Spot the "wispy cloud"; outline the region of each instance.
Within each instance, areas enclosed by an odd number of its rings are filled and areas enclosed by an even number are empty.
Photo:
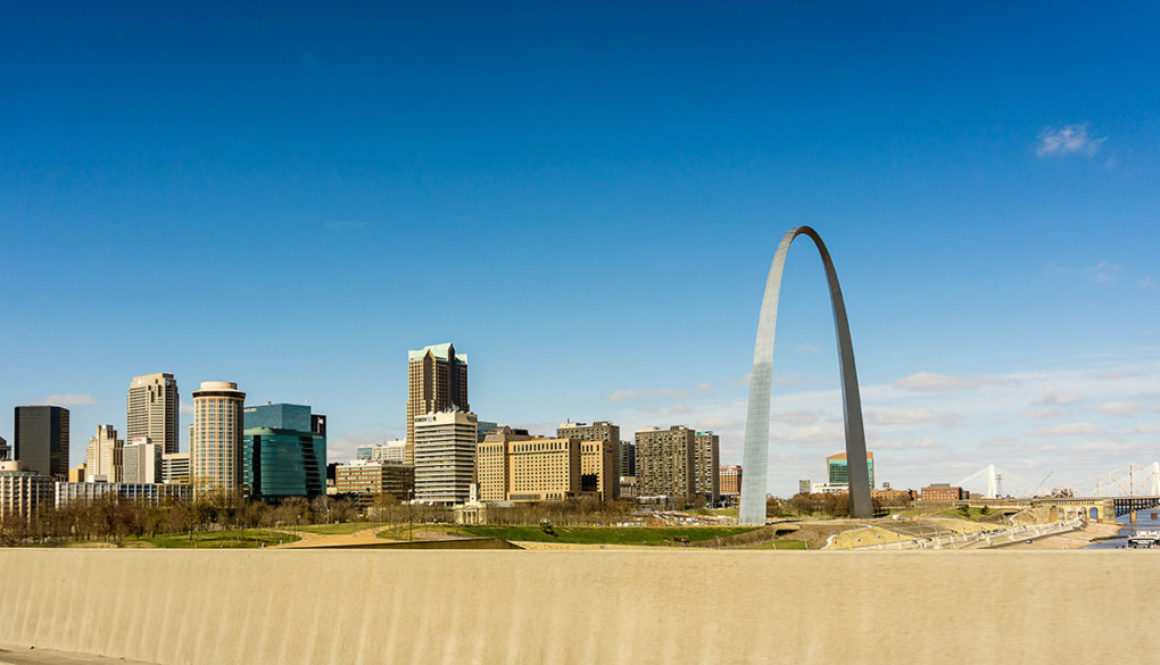
[[[604,396],[608,401],[615,402],[628,402],[643,397],[669,397],[679,399],[684,399],[687,395],[686,393],[671,387],[638,390],[636,389],[627,389],[614,392]]]
[[[912,410],[870,411],[867,418],[872,424],[885,426],[939,423],[949,423],[957,420],[957,415],[937,413],[926,409],[914,409]]]
[[[1093,424],[1085,422],[1081,422],[1041,427],[1032,430],[1033,435],[1041,437],[1053,437],[1087,436],[1100,435],[1104,433],[1102,429]]]
[[[98,403],[98,400],[93,396],[85,394],[54,394],[43,397],[35,401],[36,405],[68,406],[89,405]]]
[[[1160,424],[1143,424],[1135,427],[1132,433],[1141,434],[1160,434]]]
[[[1056,265],[1054,261],[1048,261],[1043,272],[1043,276],[1049,277],[1064,273],[1068,270],[1061,266]]]
[[[912,440],[901,440],[897,439],[885,440],[875,440],[870,443],[871,448],[879,450],[920,450],[927,449],[940,448],[944,445],[939,441],[931,437],[922,437]]]
[[[1048,408],[1041,408],[1039,409],[1027,409],[1020,412],[1020,417],[1027,419],[1041,419],[1061,416],[1062,412]]]
[[[1138,285],[1143,288],[1151,289],[1155,289],[1158,287],[1158,283],[1150,276],[1147,276],[1142,279],[1138,281]]]
[[[187,415],[191,416],[195,414],[194,406],[188,403],[182,402],[179,406],[179,411],[180,415]]]
[[[820,347],[811,343],[807,342],[800,344],[796,347],[798,351],[807,352],[816,352],[820,351]]]
[[[934,392],[964,390],[976,388],[988,381],[985,377],[966,377],[952,376],[922,371],[899,379],[894,382],[895,387],[905,390],[923,392]]]
[[[706,382],[700,382],[694,387],[694,393],[703,395],[708,394],[715,392],[713,386]]]
[[[787,423],[793,425],[808,425],[816,423],[823,419],[826,415],[823,411],[809,410],[794,410],[792,411],[782,411],[773,413],[771,417],[774,421]]]
[[[344,221],[331,221],[325,222],[324,226],[329,229],[346,229],[365,228],[368,224],[364,221],[353,221],[348,220]]]
[[[1058,128],[1047,128],[1040,134],[1036,154],[1039,158],[1060,157],[1074,154],[1078,154],[1090,157],[1095,155],[1106,140],[1106,137],[1097,138],[1090,135],[1087,124],[1074,124]]]
[[[1135,415],[1145,407],[1138,402],[1128,401],[1116,401],[1114,402],[1106,402],[1086,407],[1085,410],[1105,415],[1121,417],[1131,417]]]
[[[1118,264],[1106,261],[1101,261],[1096,264],[1085,269],[1085,271],[1091,280],[1098,283],[1109,284],[1118,283],[1122,266]]]
[[[1075,403],[1080,400],[1080,396],[1074,393],[1060,392],[1053,388],[1049,388],[1044,390],[1038,398],[1033,403],[1039,405],[1066,405]]]
[[[312,71],[316,71],[320,69],[320,64],[316,56],[310,52],[304,52],[301,56],[301,62],[303,67]]]

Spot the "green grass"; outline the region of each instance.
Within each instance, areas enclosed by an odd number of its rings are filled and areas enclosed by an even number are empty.
[[[727,537],[752,530],[756,527],[575,527],[555,527],[553,536],[537,526],[462,526],[461,531],[476,537],[497,538],[512,541],[555,542],[560,543],[646,545],[655,546],[680,544],[676,538],[687,538],[690,543]]]
[[[808,550],[806,541],[790,539],[781,539],[775,541],[762,543],[753,546],[742,548],[749,550],[769,550],[773,549],[780,550]]]
[[[303,531],[317,534],[330,535],[344,535],[375,527],[385,526],[387,523],[371,522],[347,522],[349,523],[326,524],[320,524],[296,526],[282,527],[291,531]]]
[[[940,516],[976,520],[991,516],[996,510],[990,509],[988,513],[984,514],[981,507],[969,507],[969,515],[964,514],[960,508],[955,508],[939,513]]]
[[[127,539],[125,543],[136,542],[147,543],[159,548],[203,548],[210,549],[233,548],[255,548],[300,540],[297,536],[260,530],[240,530],[234,531],[193,532],[192,541],[188,533],[170,534],[132,539]]]

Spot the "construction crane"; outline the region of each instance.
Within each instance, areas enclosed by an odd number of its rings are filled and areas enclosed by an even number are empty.
[[[1040,482],[1032,492],[1032,496],[1037,496],[1039,490],[1046,482],[1050,478],[1053,473],[1053,469],[1046,474],[1046,475]]]

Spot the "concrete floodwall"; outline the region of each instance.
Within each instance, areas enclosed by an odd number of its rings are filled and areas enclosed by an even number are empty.
[[[322,551],[56,550],[0,549],[4,581],[0,615],[0,642],[91,653],[168,664],[527,664],[818,663],[903,665],[913,663],[1152,663],[1160,651],[1160,634],[1155,629],[1158,556],[1150,551],[1064,552],[825,553],[678,551]]]

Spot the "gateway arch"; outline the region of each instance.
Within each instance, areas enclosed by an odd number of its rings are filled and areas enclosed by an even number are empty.
[[[749,392],[739,518],[741,524],[764,524],[766,518],[767,464],[769,445],[772,366],[780,290],[786,257],[791,244],[798,236],[807,235],[817,247],[824,266],[829,287],[838,344],[850,494],[850,512],[853,517],[868,517],[872,514],[864,431],[858,382],[846,311],[834,265],[825,245],[815,230],[808,226],[801,226],[790,230],[783,237],[774,256],[767,280],[760,313]]]

